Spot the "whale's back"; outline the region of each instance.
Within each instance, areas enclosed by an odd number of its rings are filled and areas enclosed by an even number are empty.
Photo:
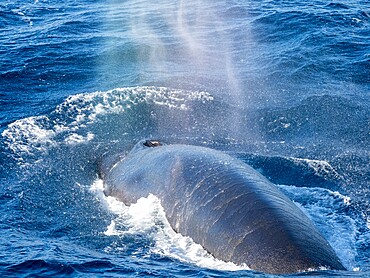
[[[221,152],[201,147],[181,145],[169,145],[156,148],[139,148],[113,167],[108,173],[106,181],[107,187],[107,194],[116,196],[127,204],[153,193],[160,199],[168,220],[173,229],[185,236],[189,236],[217,258],[239,264],[245,264],[252,269],[270,273],[290,273],[323,267],[334,269],[344,269],[334,251],[307,216],[285,195],[265,178],[249,166]]]

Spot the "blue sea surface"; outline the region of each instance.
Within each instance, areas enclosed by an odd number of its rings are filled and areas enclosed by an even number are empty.
[[[218,261],[189,239],[175,233],[169,227],[158,200],[152,196],[138,200],[138,204],[128,207],[102,193],[102,182],[97,175],[97,165],[103,154],[128,151],[139,139],[158,138],[167,142],[185,143],[212,147],[226,152],[249,164],[267,177],[308,214],[334,249],[348,271],[318,270],[279,277],[370,277],[370,2],[363,0],[332,1],[324,0],[260,0],[149,1],[139,0],[1,0],[0,8],[0,277],[115,277],[119,276],[204,277],[275,277],[250,270],[246,267]]]

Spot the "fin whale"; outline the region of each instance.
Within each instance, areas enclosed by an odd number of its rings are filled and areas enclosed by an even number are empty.
[[[258,172],[246,164],[222,152],[204,147],[185,145],[166,145],[154,140],[142,140],[129,153],[102,164],[101,175],[104,181],[104,194],[115,197],[127,205],[134,203],[140,198],[153,194],[159,198],[171,227],[178,233],[190,237],[215,257],[224,261],[239,264],[245,264],[253,270],[274,274],[293,273],[322,268],[345,270],[337,255],[312,222],[290,199]]]

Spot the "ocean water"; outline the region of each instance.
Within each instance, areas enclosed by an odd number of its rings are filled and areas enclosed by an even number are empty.
[[[259,1],[237,0],[150,1],[138,0],[1,0],[0,8],[0,277],[115,277],[119,276],[202,277],[274,277],[215,259],[191,240],[172,231],[156,196],[150,196],[129,207],[102,193],[103,182],[97,176],[97,164],[103,153],[127,152],[139,139],[156,138],[169,142],[193,144],[219,149],[246,162],[266,176],[308,214],[332,246],[348,271],[315,270],[281,277],[369,277],[370,273],[370,9],[368,1],[352,0],[343,1],[313,0],[305,1],[265,0]]]

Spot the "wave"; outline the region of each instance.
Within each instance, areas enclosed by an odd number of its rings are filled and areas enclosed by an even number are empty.
[[[259,171],[271,181],[276,184],[291,185],[305,187],[320,187],[335,190],[340,190],[345,180],[346,179],[326,161],[292,157],[274,156],[263,156],[261,155],[240,153],[236,156]]]
[[[45,275],[49,276],[60,275],[69,275],[74,273],[75,271],[72,267],[64,264],[60,262],[50,262],[43,260],[28,260],[18,264],[6,267],[7,273],[10,274],[15,275],[19,277],[25,277],[33,275]]]
[[[80,263],[65,262],[49,260],[36,259],[34,260],[29,260],[13,265],[5,267],[5,270],[0,271],[0,273],[3,272],[4,277],[12,276],[21,277],[32,277],[36,276],[49,277],[81,277],[81,275],[103,275],[106,277],[120,275],[130,275],[137,274],[141,271],[137,268],[126,266],[116,265],[107,260],[93,260]],[[140,272],[143,275],[151,273],[144,270]]]
[[[370,21],[365,8],[353,3],[346,5],[339,3],[319,3],[315,6],[308,3],[282,4],[278,10],[274,7],[275,3],[271,3],[273,8],[267,3],[262,3],[258,5],[261,10],[259,14],[253,18],[253,27],[256,31],[256,38],[261,45],[267,59],[264,63],[268,77],[273,83],[278,84],[284,80],[300,84],[306,84],[305,87],[316,87],[319,83],[321,88],[329,83],[333,86],[339,81],[361,84],[369,84],[369,66],[365,69],[364,65],[369,65],[368,49],[369,45],[368,41],[369,37],[368,28]],[[275,49],[272,53],[271,48]]]
[[[157,110],[162,106],[168,110],[185,111],[192,107],[192,102],[209,102],[213,100],[212,96],[205,92],[176,90],[162,87],[136,87],[132,88],[118,88],[110,91],[85,94],[79,94],[68,97],[64,102],[59,105],[49,115],[35,116],[19,120],[12,123],[2,133],[6,146],[18,157],[39,155],[58,145],[74,145],[92,141],[98,133],[99,140],[103,140],[104,136],[112,132],[111,138],[107,142],[117,140],[114,135],[122,137],[132,135],[143,129],[141,136],[145,136],[145,129],[151,129],[148,125],[152,124],[154,115],[148,106],[156,106]]]

